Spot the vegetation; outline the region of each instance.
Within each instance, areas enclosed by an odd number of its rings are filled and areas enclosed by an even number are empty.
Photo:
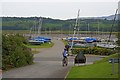
[[[2,37],[1,34],[2,36],[2,31],[0,29],[0,70],[2,67]]]
[[[2,33],[5,34],[30,34],[30,30],[2,30]],[[73,31],[63,31],[57,30],[59,31],[41,31],[41,34],[62,34],[60,33],[65,34],[73,34]],[[96,31],[94,31],[90,32],[90,31],[87,33],[85,32],[87,31],[79,31],[79,34],[92,34],[96,34]],[[100,32],[100,34],[110,34],[110,32]],[[115,32],[113,32],[111,33],[117,35],[119,33]],[[32,31],[32,33],[33,33],[33,32]],[[34,33],[35,33],[35,32],[34,31]]]
[[[39,26],[39,22],[38,22],[40,18],[41,17],[26,17],[28,18],[20,17],[2,17],[2,30],[30,30],[31,27],[33,27],[33,25]],[[69,31],[67,30],[73,31],[73,30],[75,23],[75,19],[66,20],[62,20],[47,18],[42,17],[43,21],[42,23],[43,23],[42,27],[42,31],[61,31],[59,30],[65,31]],[[89,29],[90,31],[94,31],[98,30],[98,20],[99,22],[99,31],[105,32],[109,32],[111,28],[112,22],[113,22],[112,20],[100,19],[81,19],[80,22],[80,27],[79,27],[81,31],[87,31],[88,26],[87,26],[89,22],[90,26],[89,24]],[[117,24],[116,24],[113,29],[113,32],[118,31],[117,28]]]
[[[67,75],[68,80],[70,79],[68,78],[89,78],[89,80],[92,80],[94,78],[102,78],[102,80],[109,80],[111,78],[118,78],[118,65],[116,62],[115,67],[115,74],[114,75],[110,75],[112,74],[112,67],[111,63],[108,62],[109,58],[117,57],[118,54],[114,54],[110,56],[106,58],[105,58],[102,60],[96,62],[95,64],[83,66],[78,66],[72,67],[72,68],[68,76]]]
[[[27,47],[22,44],[28,44],[27,39],[22,36],[18,34],[14,35],[7,35],[9,34],[5,35],[3,33],[2,38],[2,69],[5,70],[9,69],[10,68],[19,67],[31,64],[33,63],[33,55],[30,48]]]
[[[63,45],[67,45],[68,43],[68,41],[64,40],[61,41],[65,44]]]
[[[72,54],[77,54],[81,52],[79,51],[83,51],[87,48],[74,48],[71,50]]]
[[[93,47],[89,48],[73,48],[72,50],[72,54],[77,54],[81,51],[84,51],[84,54],[88,54],[101,55],[110,55],[115,53],[115,51],[111,49],[103,48],[96,47]]]
[[[115,79],[113,80],[118,80],[119,76],[118,71],[118,63],[115,64],[115,74],[113,75],[111,75],[112,71],[112,65],[107,61],[111,58],[118,58],[120,57],[120,53],[116,53],[114,54],[113,54],[105,58],[104,58],[101,60],[94,62],[94,64],[86,66],[80,66],[76,67],[78,66],[72,67],[72,68],[68,76],[67,75],[67,79],[74,78],[83,78],[81,79],[85,78],[83,79],[88,79],[90,80],[94,78],[95,79],[101,78],[103,80],[110,80],[111,77],[112,80]],[[89,50],[89,48],[85,53],[87,52],[88,54],[88,52],[93,53],[97,53],[95,54],[102,53],[102,54],[107,51],[108,51],[107,53],[110,51],[111,54],[111,51],[106,49],[102,49],[98,50],[100,49],[93,49],[95,48]],[[117,43],[120,47],[120,41],[119,43],[120,39],[120,33],[118,33],[118,39]],[[77,51],[75,54],[78,53]],[[119,51],[119,48],[118,49]]]
[[[28,30],[2,30],[2,34],[29,34],[31,32]]]
[[[117,48],[119,51],[120,53],[120,33],[119,31],[117,35],[118,39],[117,43],[119,47]]]
[[[111,76],[112,71],[112,67],[110,63],[106,62],[102,62],[104,63],[95,64],[86,66],[81,66],[77,67],[77,66],[72,68],[68,76],[68,78],[90,78],[88,79],[93,78],[118,78],[118,73],[117,75],[118,71],[118,64],[115,64],[115,70],[116,74],[112,75]]]
[[[118,55],[120,55],[120,53],[115,53],[117,54],[114,54],[102,59],[102,60],[97,61],[94,63],[99,63],[106,62],[111,58],[119,58]]]
[[[53,46],[55,44],[52,42],[48,42],[43,44],[37,45],[31,45],[29,44],[25,45],[26,47],[31,48],[49,48]]]
[[[40,53],[40,51],[35,49],[31,51],[33,52],[31,53],[35,54]]]

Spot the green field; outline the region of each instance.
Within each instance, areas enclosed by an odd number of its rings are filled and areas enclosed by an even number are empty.
[[[40,51],[35,49],[31,51],[33,52],[31,53],[35,54],[40,53]]]
[[[28,44],[30,45],[24,45],[27,46],[29,48],[49,48],[53,46],[55,44],[52,42],[49,43],[49,42],[46,43],[38,45],[32,45]]]
[[[94,64],[83,66],[76,66],[71,68],[73,69],[71,69],[69,74],[68,74],[67,78],[118,78],[118,65],[116,62],[115,67],[115,74],[114,75],[110,75],[112,74],[112,64],[108,62],[108,58],[111,58],[112,56],[108,57],[103,59],[104,60],[99,61]],[[119,54],[115,54],[117,55],[113,55],[114,57]]]
[[[68,41],[62,40],[62,41],[64,44],[65,45],[69,44],[68,43]]]
[[[24,34],[30,34],[30,30],[2,30],[2,33],[5,34],[17,34],[15,33]],[[60,33],[65,34],[70,34],[68,33],[73,34],[73,31],[50,31],[52,32],[46,31],[41,31],[42,34],[46,34],[44,33],[51,34],[62,34]],[[83,34],[91,34],[89,33],[94,34],[96,34],[96,31],[91,31],[93,32],[89,31],[90,32],[85,31],[81,31],[78,33]],[[105,34],[109,34],[111,32],[101,32],[99,33]],[[117,34],[117,32],[113,32],[112,34]]]

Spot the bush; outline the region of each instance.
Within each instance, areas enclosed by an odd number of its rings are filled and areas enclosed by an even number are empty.
[[[88,54],[101,55],[108,55],[116,53],[115,52],[115,51],[110,49],[104,48],[93,47],[91,48],[73,48],[72,50],[72,54],[77,54],[81,51],[84,51],[84,54]]]
[[[77,54],[81,51],[85,50],[87,48],[74,48],[71,50],[72,54]]]
[[[2,69],[6,69],[4,70],[11,68],[24,66],[30,64],[34,63],[33,62],[33,55],[30,48],[28,48],[22,44],[27,44],[28,43],[26,39],[22,36],[18,34],[16,35],[4,35],[3,33],[2,38],[2,52],[3,50],[2,55]]]

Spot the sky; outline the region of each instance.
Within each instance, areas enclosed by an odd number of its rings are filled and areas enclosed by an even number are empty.
[[[60,19],[64,20],[74,18],[76,18],[78,9],[80,9],[80,14],[79,14],[80,16],[78,17],[96,17],[107,16],[115,14],[115,11],[118,7],[118,1],[120,0],[2,0],[0,3],[0,16],[4,16],[21,17],[29,17],[33,16],[32,17],[36,16],[41,17],[39,16],[43,17],[47,17],[56,19]]]

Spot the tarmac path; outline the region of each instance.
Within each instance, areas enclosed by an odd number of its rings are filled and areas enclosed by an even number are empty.
[[[63,67],[62,64],[62,52],[64,48],[64,44],[59,40],[53,40],[54,44],[55,45],[51,48],[43,49],[45,48],[41,49],[40,48],[40,53],[34,55],[34,60],[35,64],[26,66],[25,67],[15,68],[17,69],[12,69],[3,73],[3,78],[64,78],[69,70],[71,66],[70,63],[67,67]]]
[[[30,65],[23,67],[13,69],[3,72],[3,78],[65,78],[68,72],[74,64],[73,65],[74,56],[70,56],[68,60],[69,60],[69,63],[67,67],[63,67],[62,64],[62,52],[64,48],[64,45],[60,40],[54,39],[53,38],[54,46],[51,48],[43,49],[45,48],[40,49],[40,53],[34,55],[34,64],[32,65]],[[87,64],[92,63],[93,63],[93,61],[101,59],[97,56],[87,56]]]

